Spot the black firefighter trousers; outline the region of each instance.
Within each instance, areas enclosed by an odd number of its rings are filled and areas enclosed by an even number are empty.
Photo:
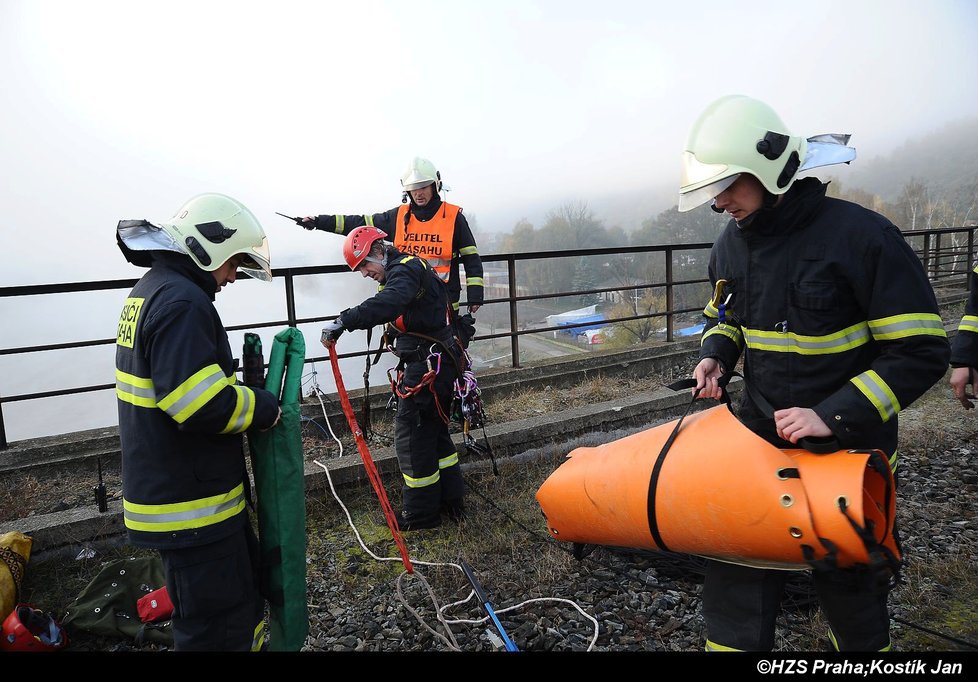
[[[442,416],[450,413],[457,370],[450,358],[443,354],[440,369],[433,383],[423,387],[413,396],[398,399],[395,421],[395,448],[403,479],[402,496],[403,512],[408,519],[422,522],[439,519],[442,506],[460,507],[464,494],[464,482],[461,475],[456,448],[451,438],[448,424]],[[426,362],[406,361],[401,382],[401,388],[417,386],[428,369]]]
[[[259,556],[258,541],[247,519],[247,514],[241,513],[242,523],[232,535],[207,545],[170,550],[159,550],[164,567],[168,593],[174,606],[172,625],[175,651],[255,651],[260,644],[263,629],[264,601],[259,592]]]
[[[774,645],[776,620],[788,571],[756,568],[710,560],[708,564],[702,595],[702,608],[707,627],[707,650],[771,651]],[[822,611],[829,623],[839,651],[880,651],[889,648],[889,614],[887,608],[888,587],[875,586],[863,571],[839,569],[831,572],[818,571],[813,574],[815,588]]]

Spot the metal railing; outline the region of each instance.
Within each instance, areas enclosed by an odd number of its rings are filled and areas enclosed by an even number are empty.
[[[676,254],[683,252],[708,252],[712,243],[684,244],[498,254],[482,256],[483,264],[504,263],[506,270],[509,296],[487,299],[483,305],[508,304],[509,330],[504,332],[477,335],[474,340],[510,339],[511,366],[520,367],[520,336],[586,327],[594,323],[585,322],[526,329],[520,322],[519,303],[576,296],[590,296],[608,293],[662,289],[665,295],[665,310],[607,319],[602,324],[609,325],[631,321],[665,318],[665,340],[674,341],[676,316],[702,311],[702,301],[691,307],[675,308],[676,292],[680,287],[707,283],[705,259],[694,266],[677,264]],[[662,254],[664,275],[661,281],[577,290],[518,294],[524,288],[519,281],[517,264],[528,261],[613,255],[623,257],[639,254]],[[921,261],[931,281],[936,284],[966,277],[975,254],[975,227],[904,232]],[[291,326],[332,320],[337,314],[299,318],[296,313],[296,279],[307,276],[350,272],[344,265],[330,265],[274,269],[273,276],[283,279],[285,287],[285,319],[227,326],[228,332],[286,325]],[[71,283],[0,287],[0,299],[65,293],[131,289],[138,280],[126,279]],[[114,382],[15,395],[0,395],[0,450],[8,446],[2,411],[3,404],[114,389]],[[115,337],[42,345],[0,348],[0,356],[16,355],[115,344]],[[343,358],[368,356],[370,351],[340,354]],[[699,277],[681,279],[676,277],[693,269]],[[326,360],[324,355],[305,359],[307,363]]]

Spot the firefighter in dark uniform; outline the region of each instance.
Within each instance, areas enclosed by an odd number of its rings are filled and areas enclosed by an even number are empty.
[[[965,311],[951,344],[952,350],[950,361],[952,368],[950,384],[955,397],[965,409],[972,409],[976,380],[975,372],[978,367],[978,267],[975,267],[969,275],[969,297],[966,303]],[[967,392],[970,385],[971,393]]]
[[[685,147],[679,209],[685,211],[713,199],[713,208],[733,218],[714,245],[708,270],[715,294],[706,308],[700,360],[693,374],[700,397],[720,398],[719,379],[744,356],[745,383],[774,409],[769,415],[745,392],[737,416],[756,433],[781,448],[798,447],[799,439],[835,437],[840,447],[883,450],[896,470],[897,415],[944,376],[950,351],[934,295],[920,263],[896,227],[880,215],[852,203],[825,197],[826,186],[815,178],[796,179],[801,170],[855,159],[846,136],[819,136],[808,139],[792,135],[774,111],[764,103],[742,96],[727,96],[711,104],[694,124]],[[785,572],[710,561],[702,595],[708,650],[770,650],[774,643],[775,623],[785,579]],[[814,585],[830,627],[829,638],[836,650],[881,651],[889,647],[888,576],[866,568],[842,570],[829,565],[813,566]]]
[[[280,414],[276,396],[261,389],[245,387],[236,383],[235,365],[225,329],[212,301],[224,285],[235,281],[238,268],[267,282],[271,277],[267,240],[259,223],[247,209],[231,197],[206,193],[189,200],[169,221],[153,224],[143,220],[120,221],[116,239],[128,262],[150,268],[131,291],[122,309],[117,336],[116,377],[122,457],[124,520],[132,545],[159,549],[174,610],[172,622],[175,650],[255,650],[261,646],[264,603],[258,591],[257,548],[246,510],[247,482],[243,452],[243,433],[250,428],[267,429],[276,423]]]
[[[459,371],[460,352],[448,321],[449,307],[445,286],[424,259],[402,253],[384,242],[387,233],[374,227],[362,227],[350,232],[344,244],[344,258],[351,269],[377,281],[381,288],[377,294],[355,307],[345,310],[323,330],[323,345],[334,343],[345,330],[368,329],[377,325],[388,324],[388,333],[395,335],[394,350],[403,369],[394,387],[398,397],[395,419],[395,448],[403,479],[401,512],[398,522],[402,531],[440,526],[442,512],[457,521],[464,515],[464,483],[461,476],[458,454],[449,433],[448,425],[455,380]]]
[[[483,268],[473,235],[460,207],[442,201],[439,194],[443,186],[440,173],[431,162],[425,159],[415,158],[402,176],[403,205],[384,212],[370,215],[330,215],[308,216],[300,220],[300,224],[308,230],[317,229],[346,236],[359,227],[372,226],[380,229],[399,251],[424,258],[441,280],[448,285],[449,297],[454,310],[458,310],[461,291],[459,268],[460,261],[466,272],[466,299],[470,313],[475,313],[484,301]]]

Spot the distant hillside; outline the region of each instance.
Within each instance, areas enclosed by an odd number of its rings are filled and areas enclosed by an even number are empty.
[[[882,211],[899,224],[904,224],[901,212],[901,195],[908,184],[915,182],[925,186],[930,199],[952,203],[946,213],[951,216],[968,216],[968,223],[978,220],[978,116],[948,124],[933,132],[908,141],[887,155],[870,158],[861,155],[845,173],[841,180],[833,176],[832,167],[814,170],[814,174],[825,180],[832,180],[836,193],[841,189],[849,198]],[[594,215],[607,228],[620,227],[628,234],[638,231],[647,220],[659,218],[677,204],[678,193],[674,180],[668,183],[650,184],[648,188],[601,195],[589,195],[585,201]],[[479,232],[504,234],[510,232],[521,217],[540,227],[547,215],[561,204],[557,201],[554,205],[544,204],[516,207],[509,213],[501,213],[493,225],[478,224]],[[879,197],[888,206],[881,206],[858,195],[862,192]],[[859,150],[858,138],[853,138],[853,144]]]
[[[978,193],[978,116],[951,123],[932,133],[907,142],[886,156],[871,159],[861,158],[853,163],[852,170],[844,184],[850,188],[858,188],[876,195],[888,202],[897,203],[904,187],[913,180],[925,185],[933,196],[958,197],[963,200]]]

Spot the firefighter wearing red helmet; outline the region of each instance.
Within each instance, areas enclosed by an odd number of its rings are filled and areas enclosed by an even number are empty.
[[[448,419],[455,379],[458,375],[461,352],[448,320],[450,308],[446,287],[425,260],[399,251],[385,241],[386,233],[374,227],[361,227],[350,232],[344,244],[343,255],[350,268],[382,285],[377,294],[355,307],[345,310],[323,330],[323,343],[327,346],[335,342],[345,330],[368,329],[381,324],[388,324],[388,334],[394,336],[394,353],[399,358],[398,375],[394,388],[398,399],[395,420],[395,448],[402,475],[402,508],[398,521],[401,530],[414,530],[439,526],[442,514],[459,521],[464,513],[464,484],[460,473],[458,454],[449,433]]]

